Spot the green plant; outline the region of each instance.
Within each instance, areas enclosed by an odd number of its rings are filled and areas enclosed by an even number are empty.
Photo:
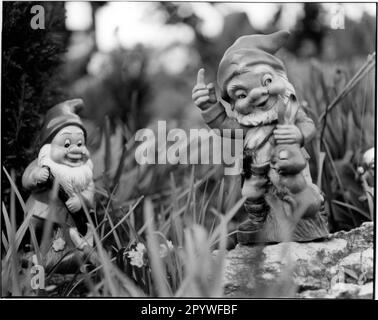
[[[312,117],[318,128],[318,134],[307,148],[311,156],[310,162],[312,175],[325,194],[329,216],[329,223],[330,231],[336,231],[342,229],[349,229],[359,226],[363,221],[372,220],[371,206],[368,205],[368,201],[360,201],[364,191],[357,173],[357,168],[360,164],[362,153],[375,144],[374,124],[375,114],[375,103],[374,99],[375,81],[375,52],[364,63],[359,60],[352,62],[348,68],[338,66],[334,67],[314,61],[309,65],[303,65],[296,60],[296,73],[292,75],[294,84],[304,102],[303,106],[307,113]],[[298,82],[297,75],[303,82]]]
[[[7,17],[3,20],[2,35],[2,109],[2,162],[5,167],[15,169],[17,184],[19,180],[20,174],[35,155],[35,143],[42,116],[48,108],[61,101],[65,97],[59,87],[60,80],[58,71],[63,61],[62,55],[65,51],[68,40],[68,36],[65,26],[65,14],[64,3],[41,2],[5,2],[3,6],[3,17]],[[32,16],[30,8],[35,5],[42,5],[45,10],[45,29],[35,30],[31,28],[30,23]],[[9,191],[7,187],[6,178],[2,175],[2,196],[8,201]]]
[[[196,217],[192,208],[196,207],[195,195],[199,187],[205,180],[194,181],[194,170],[192,170],[192,184],[178,197],[172,192],[171,204],[160,217],[155,214],[152,199],[140,197],[118,223],[113,224],[111,216],[113,216],[110,206],[104,209],[104,218],[97,225],[91,220],[91,226],[95,232],[95,248],[99,261],[97,268],[81,275],[77,273],[62,293],[69,296],[84,281],[89,289],[85,294],[92,296],[141,296],[146,295],[157,296],[221,296],[223,291],[221,283],[227,240],[227,225],[244,202],[243,198],[225,215],[214,209],[212,228],[209,233],[204,226],[204,217]],[[9,218],[8,211],[3,203],[3,216],[6,222],[6,234],[2,233],[5,252],[2,262],[3,295],[38,295],[28,285],[30,281],[30,263],[25,270],[21,267],[24,254],[19,249],[19,245],[27,230],[31,228],[29,214],[21,225],[16,231],[13,218],[15,214],[14,203],[16,196],[24,209],[24,203],[15,184],[4,168],[4,172],[10,181],[12,193],[11,218]],[[131,216],[143,201],[144,223],[140,229],[134,228]],[[143,259],[140,263],[130,260],[130,251],[137,252],[137,246],[141,247]],[[128,236],[128,245],[122,248],[118,233],[123,228]],[[33,246],[37,257],[41,255],[38,244],[33,241]],[[203,202],[200,212],[204,212],[208,203]],[[52,279],[54,271],[47,275],[46,282]],[[218,248],[217,253],[213,254],[214,248]],[[217,200],[222,202],[222,196]],[[109,243],[108,238],[114,240]]]

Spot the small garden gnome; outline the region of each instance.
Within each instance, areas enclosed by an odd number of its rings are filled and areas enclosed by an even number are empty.
[[[47,269],[52,268],[59,260],[64,259],[60,263],[64,272],[73,267],[75,263],[73,256],[66,253],[71,250],[80,251],[93,247],[93,237],[84,210],[91,210],[94,206],[93,164],[89,157],[89,152],[86,146],[86,131],[77,113],[82,109],[83,103],[81,99],[75,99],[60,103],[47,111],[40,135],[41,148],[37,159],[30,163],[23,174],[22,181],[24,188],[32,192],[26,204],[27,213],[32,215],[32,224],[36,232],[37,238],[41,244],[43,239],[47,239],[46,257],[44,262]],[[49,226],[51,231],[46,237],[45,233],[48,232]]]
[[[324,237],[327,233],[326,221],[322,211],[324,200],[317,186],[312,183],[308,163],[309,156],[303,147],[315,135],[315,127],[313,122],[300,107],[297,101],[294,88],[288,80],[284,63],[274,55],[285,43],[290,35],[286,30],[267,35],[249,35],[240,37],[226,51],[218,67],[217,80],[222,99],[230,104],[231,112],[226,112],[225,108],[217,98],[215,88],[212,83],[206,85],[203,68],[198,72],[197,83],[193,89],[192,96],[194,103],[201,109],[203,118],[210,128],[219,128],[224,137],[235,138],[235,129],[243,130],[244,147],[242,181],[242,195],[246,197],[245,208],[249,218],[238,227],[237,238],[240,243],[277,242],[286,240],[307,241]]]
[[[357,171],[365,194],[358,199],[363,202],[368,201],[369,208],[371,215],[373,212],[374,193],[375,187],[375,148],[371,148],[364,152],[362,159],[362,165],[357,168]]]
[[[366,180],[368,186],[374,188],[375,179],[374,175],[375,165],[375,148],[370,148],[363,154],[362,161],[362,166],[358,168],[358,172],[362,175],[363,175],[365,180]]]

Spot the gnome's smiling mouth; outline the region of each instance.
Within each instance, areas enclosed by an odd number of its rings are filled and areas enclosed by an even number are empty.
[[[256,102],[252,105],[252,113],[256,110],[266,111],[271,109],[277,102],[277,96],[263,96]]]
[[[259,108],[263,108],[267,103],[270,97],[268,96],[265,96],[261,97],[255,104],[254,102],[255,107]]]
[[[267,103],[268,105],[268,102],[270,98],[269,96],[264,96],[262,97],[258,100],[258,101],[253,104],[255,108],[264,108]]]
[[[67,161],[68,161],[70,165],[76,166],[77,165],[81,165],[81,164],[83,160],[83,155],[78,153],[67,153],[65,157]]]

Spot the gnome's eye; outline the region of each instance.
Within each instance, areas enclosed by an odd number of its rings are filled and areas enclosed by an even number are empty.
[[[246,92],[244,90],[240,90],[240,89],[236,91],[235,94],[236,98],[239,99],[245,99],[247,96]]]
[[[71,143],[69,139],[66,139],[64,143],[64,147],[67,148],[69,147]]]
[[[81,147],[83,144],[81,140],[79,140],[77,144],[78,147]]]
[[[262,79],[262,82],[263,86],[268,86],[271,82],[272,84],[272,76],[269,74],[265,74]]]

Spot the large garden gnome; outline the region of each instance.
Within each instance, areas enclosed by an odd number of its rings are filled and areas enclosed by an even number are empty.
[[[284,64],[274,55],[285,43],[290,35],[286,30],[267,35],[249,35],[238,38],[232,46],[227,49],[219,65],[217,79],[222,99],[230,104],[231,112],[227,113],[223,105],[217,98],[215,88],[212,83],[206,85],[203,68],[198,72],[197,83],[192,92],[193,101],[202,111],[202,116],[210,128],[220,129],[224,137],[231,132],[230,138],[235,138],[235,129],[243,129],[244,147],[242,181],[242,195],[246,197],[245,208],[249,218],[239,226],[237,234],[239,243],[278,242],[287,240],[308,241],[324,237],[327,233],[326,220],[324,216],[323,205],[324,200],[317,186],[312,183],[308,163],[309,156],[303,147],[315,135],[315,127],[313,122],[300,107],[297,101],[294,88],[288,80]],[[232,129],[228,130],[223,133],[221,129]]]
[[[91,210],[94,205],[94,194],[93,167],[86,144],[86,131],[77,113],[83,106],[82,99],[74,99],[59,104],[49,109],[46,115],[40,135],[41,146],[38,157],[26,169],[23,175],[22,181],[24,188],[32,192],[26,204],[27,213],[32,215],[32,221],[39,243],[47,242],[44,265],[49,269],[60,263],[64,272],[74,267],[77,256],[69,255],[69,251],[80,252],[93,246],[93,236],[87,220],[85,210]]]

